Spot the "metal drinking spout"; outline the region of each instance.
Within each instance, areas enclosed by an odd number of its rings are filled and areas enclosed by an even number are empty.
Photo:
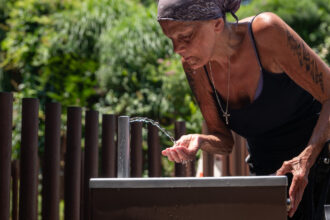
[[[120,116],[118,119],[118,168],[117,173],[119,178],[128,178],[130,174],[130,126],[129,117],[127,116]]]

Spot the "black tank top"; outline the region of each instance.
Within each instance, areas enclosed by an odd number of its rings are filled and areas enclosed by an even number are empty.
[[[240,135],[247,139],[250,158],[254,172],[258,175],[264,175],[273,173],[277,171],[285,160],[289,160],[301,153],[308,143],[319,116],[322,105],[310,94],[290,79],[286,73],[277,74],[269,72],[262,67],[252,31],[252,24],[254,18],[249,24],[249,30],[250,36],[260,68],[261,74],[263,81],[262,90],[259,96],[250,104],[239,109],[229,109],[230,114],[228,127]],[[220,108],[217,103],[217,108],[221,119],[225,121]],[[219,93],[218,94],[222,106],[227,106]],[[210,78],[205,65],[204,69],[211,84]],[[216,104],[217,102],[214,92],[212,93]]]

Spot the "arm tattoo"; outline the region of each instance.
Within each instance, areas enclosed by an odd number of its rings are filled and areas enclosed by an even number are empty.
[[[310,54],[306,49],[303,42],[301,42],[297,41],[289,31],[290,30],[286,30],[287,36],[287,40],[289,48],[291,49],[293,53],[297,56],[300,66],[303,67],[305,66],[306,71],[309,72],[310,76],[311,76],[314,83],[319,85],[323,93],[324,93],[323,73],[322,72],[318,70],[318,67],[316,61],[312,58]]]

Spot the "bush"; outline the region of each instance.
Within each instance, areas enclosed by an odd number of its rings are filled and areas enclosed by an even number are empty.
[[[159,117],[159,107],[162,86],[163,74],[158,71],[157,67],[159,64],[156,60],[170,55],[171,47],[167,39],[163,36],[155,18],[155,9],[145,9],[141,6],[138,6],[131,16],[122,18],[115,26],[109,28],[101,35],[99,44],[100,52],[100,68],[97,72],[98,79],[101,83],[102,88],[107,89],[107,95],[105,100],[107,105],[115,107],[113,110],[117,113],[121,114],[136,115],[142,115],[157,118]]]

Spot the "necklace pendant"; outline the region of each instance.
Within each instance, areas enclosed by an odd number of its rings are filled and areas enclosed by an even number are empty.
[[[227,126],[229,122],[228,119],[230,116],[230,114],[226,112],[224,112],[223,115],[224,118],[225,116],[226,124]]]
[[[215,87],[213,77],[212,69],[210,61],[208,62],[211,75],[211,79],[210,82],[213,88],[215,96],[216,96],[216,100],[223,114],[224,119],[225,117],[226,125],[230,124],[228,119],[230,116],[229,112],[228,114],[228,110],[229,102],[228,104],[229,99],[229,95],[230,89],[229,91],[230,81],[230,56],[228,59],[228,79],[227,94],[227,98],[226,111],[223,110],[221,103],[219,99],[218,94]]]

